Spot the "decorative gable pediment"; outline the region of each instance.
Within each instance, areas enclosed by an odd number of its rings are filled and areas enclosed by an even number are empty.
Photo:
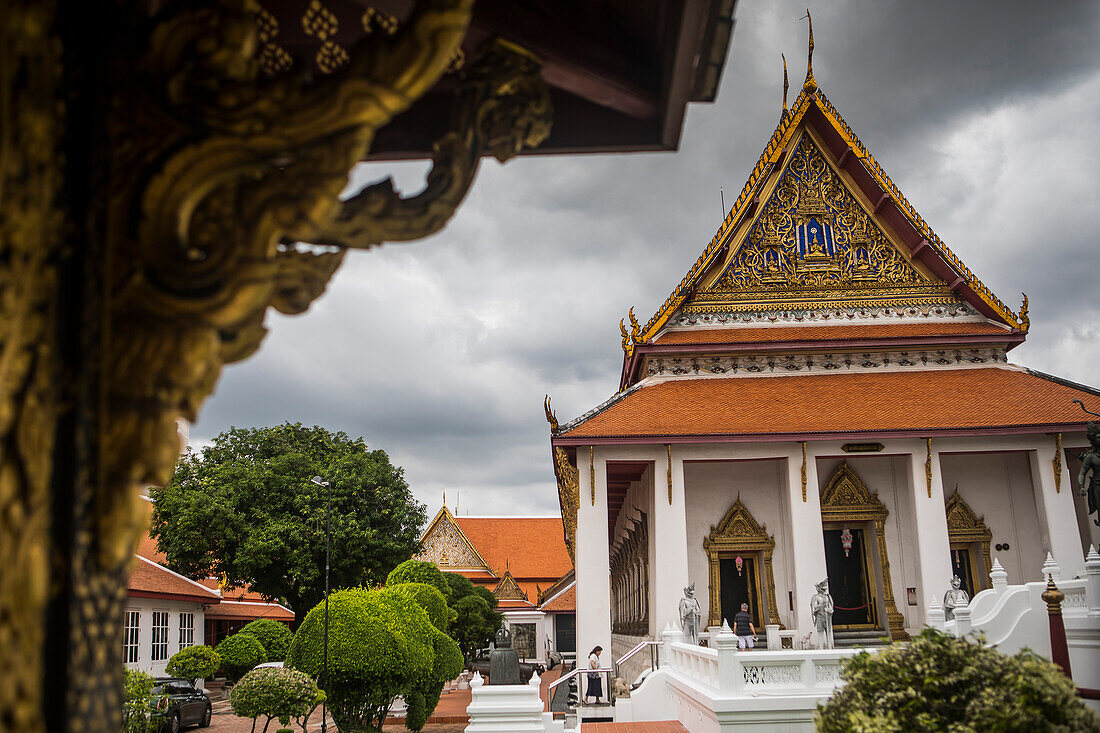
[[[458,525],[447,508],[443,507],[425,533],[421,541],[423,549],[415,558],[419,560],[432,562],[442,568],[482,569],[489,570],[488,566]]]
[[[496,587],[493,591],[494,596],[499,600],[528,600],[526,595],[512,576],[509,569],[507,570]]]

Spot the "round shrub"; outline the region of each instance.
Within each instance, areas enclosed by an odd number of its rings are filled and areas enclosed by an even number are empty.
[[[438,630],[446,632],[452,620],[457,616],[456,612],[449,607],[443,595],[433,586],[423,583],[401,583],[386,587],[391,591],[405,595],[422,607],[427,613],[430,621]]]
[[[237,633],[249,634],[255,637],[265,649],[267,661],[284,661],[293,635],[289,628],[285,624],[269,619],[256,619],[245,626]]]
[[[285,727],[292,719],[305,720],[309,715],[326,697],[309,675],[296,670],[284,668],[263,668],[250,670],[230,691],[230,703],[235,715],[254,719],[265,716],[265,730],[272,719],[276,719]]]
[[[1063,730],[1100,732],[1100,718],[1075,697],[1075,686],[1055,665],[1026,650],[1009,657],[977,641],[956,638],[928,628],[906,645],[895,645],[877,653],[864,652],[848,660],[841,673],[845,683],[816,713],[817,730],[826,733],[857,731],[903,732],[907,731],[1045,731]]]
[[[412,560],[410,559],[400,564],[392,570],[387,578],[386,585],[390,586],[405,583],[423,583],[433,586],[443,595],[445,600],[449,601],[451,596],[450,586],[443,572],[431,562]]]
[[[166,667],[167,674],[177,677],[190,680],[212,677],[221,666],[222,660],[219,654],[212,648],[206,645],[197,645],[184,648],[171,657]]]
[[[409,730],[416,731],[421,730],[438,704],[444,684],[458,676],[464,665],[464,658],[457,644],[444,633],[437,631],[432,640],[434,659],[431,674],[416,681],[405,695],[406,709],[405,725]]]
[[[266,653],[261,643],[252,635],[239,633],[228,637],[218,644],[215,650],[222,659],[222,667],[231,681],[236,681],[257,665],[266,661]]]
[[[151,720],[151,710],[150,703],[155,681],[153,677],[141,671],[125,669],[124,674],[123,709],[122,714],[122,733],[151,733],[157,728],[157,723]]]
[[[380,728],[394,698],[411,691],[414,686],[431,677],[435,664],[434,636],[441,634],[431,623],[425,610],[408,596],[390,589],[368,590],[359,588],[339,591],[329,597],[328,679],[320,681],[328,697],[329,710],[341,731],[360,731]],[[309,611],[294,637],[287,656],[287,665],[318,678],[322,675],[324,608],[323,601]]]

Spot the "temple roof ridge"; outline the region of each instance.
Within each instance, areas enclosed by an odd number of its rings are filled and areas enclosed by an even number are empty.
[[[801,128],[812,123],[805,118],[813,109],[817,110],[883,193],[879,206],[889,200],[921,239],[916,244],[902,243],[910,248],[909,257],[915,257],[925,246],[938,257],[955,276],[955,282],[949,284],[953,290],[963,283],[985,306],[986,315],[1024,333],[1028,330],[1026,295],[1019,315],[1006,306],[947,246],[916,211],[817,85],[811,93],[805,87],[789,110],[785,110],[738,197],[709,243],[685,276],[642,330],[638,343],[650,343],[661,331],[676,312],[693,294],[701,279],[726,251],[732,235],[747,216],[758,216],[764,205],[760,195],[776,170],[782,175],[794,152],[788,148]]]

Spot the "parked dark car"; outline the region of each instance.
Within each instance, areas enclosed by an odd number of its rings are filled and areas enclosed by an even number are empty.
[[[209,698],[203,691],[196,689],[190,681],[177,678],[157,678],[152,701],[154,708],[152,715],[153,720],[158,722],[157,730],[163,733],[178,733],[184,726],[197,725],[205,728],[211,724],[212,706]]]

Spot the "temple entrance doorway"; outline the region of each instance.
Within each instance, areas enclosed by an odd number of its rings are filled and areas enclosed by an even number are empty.
[[[975,565],[972,548],[967,543],[951,543],[951,561],[953,574],[961,579],[962,583],[961,587],[972,599],[979,589],[976,581]]]
[[[720,558],[721,615],[723,620],[733,626],[734,618],[742,603],[749,604],[749,612],[758,633],[763,633],[764,623],[761,615],[757,592],[758,584],[756,572],[758,564],[753,557]]]
[[[823,530],[829,590],[834,602],[833,626],[837,631],[880,629],[873,569],[865,539],[866,535],[864,528],[843,526],[827,527]]]

